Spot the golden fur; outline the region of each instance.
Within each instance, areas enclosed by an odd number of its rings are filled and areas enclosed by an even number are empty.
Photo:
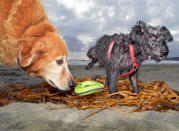
[[[13,66],[17,64],[16,59],[20,58],[19,64],[26,72],[32,75],[40,76],[47,80],[51,84],[52,84],[58,88],[63,89],[68,89],[69,82],[73,81],[72,77],[67,67],[66,62],[68,55],[68,50],[64,41],[60,37],[55,27],[52,26],[49,22],[46,14],[41,4],[40,0],[0,0],[0,61],[4,64],[9,66]],[[63,64],[59,65],[56,61],[58,59],[63,59]],[[63,73],[58,69],[62,66]]]
[[[31,38],[33,36],[42,36],[48,31],[50,31],[57,32],[55,28],[48,22],[48,19],[42,6],[40,2],[40,0],[1,0],[0,3],[0,61],[5,64],[9,66],[12,66],[16,64],[17,55],[18,55],[19,44],[21,44],[21,41]]]

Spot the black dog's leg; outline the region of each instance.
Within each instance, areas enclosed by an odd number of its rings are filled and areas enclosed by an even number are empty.
[[[86,70],[88,70],[92,68],[93,66],[97,61],[96,57],[95,59],[94,57],[91,62],[86,66],[85,67]]]
[[[106,72],[107,76],[105,82],[105,87],[109,87],[109,76],[110,76],[107,71],[106,69]]]
[[[130,81],[132,85],[133,91],[133,93],[139,93],[140,91],[139,87],[138,86],[137,79],[138,81],[138,71],[133,74],[129,76]]]
[[[109,87],[109,92],[110,94],[115,93],[118,91],[117,83],[118,79],[118,77],[119,73],[115,70],[113,68],[114,71],[111,70],[113,69],[107,69],[107,74],[106,85],[110,86]],[[110,97],[115,98],[119,97],[119,95],[113,95]]]

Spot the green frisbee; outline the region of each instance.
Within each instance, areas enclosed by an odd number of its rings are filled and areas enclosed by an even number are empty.
[[[75,90],[74,90],[77,95],[82,96],[83,96],[95,93],[100,91],[104,89],[104,85],[98,82],[94,81],[86,81],[79,83],[75,88]]]

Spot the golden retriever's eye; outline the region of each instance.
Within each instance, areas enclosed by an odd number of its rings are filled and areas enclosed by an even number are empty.
[[[59,59],[57,61],[56,59],[56,63],[59,65],[62,65],[64,63],[63,59]]]

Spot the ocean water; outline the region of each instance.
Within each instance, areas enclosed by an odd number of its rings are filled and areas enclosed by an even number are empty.
[[[179,64],[179,61],[168,61],[164,60],[160,62],[156,62],[153,60],[148,60],[142,63],[145,64]],[[68,64],[71,65],[86,65],[91,61],[87,60],[68,60]],[[3,66],[2,62],[1,64],[0,62],[0,66]]]
[[[179,64],[179,61],[168,61],[164,60],[160,62],[156,62],[153,60],[146,60],[148,61],[144,61],[143,64]],[[91,61],[87,60],[69,60],[68,63],[70,65],[86,65]]]

